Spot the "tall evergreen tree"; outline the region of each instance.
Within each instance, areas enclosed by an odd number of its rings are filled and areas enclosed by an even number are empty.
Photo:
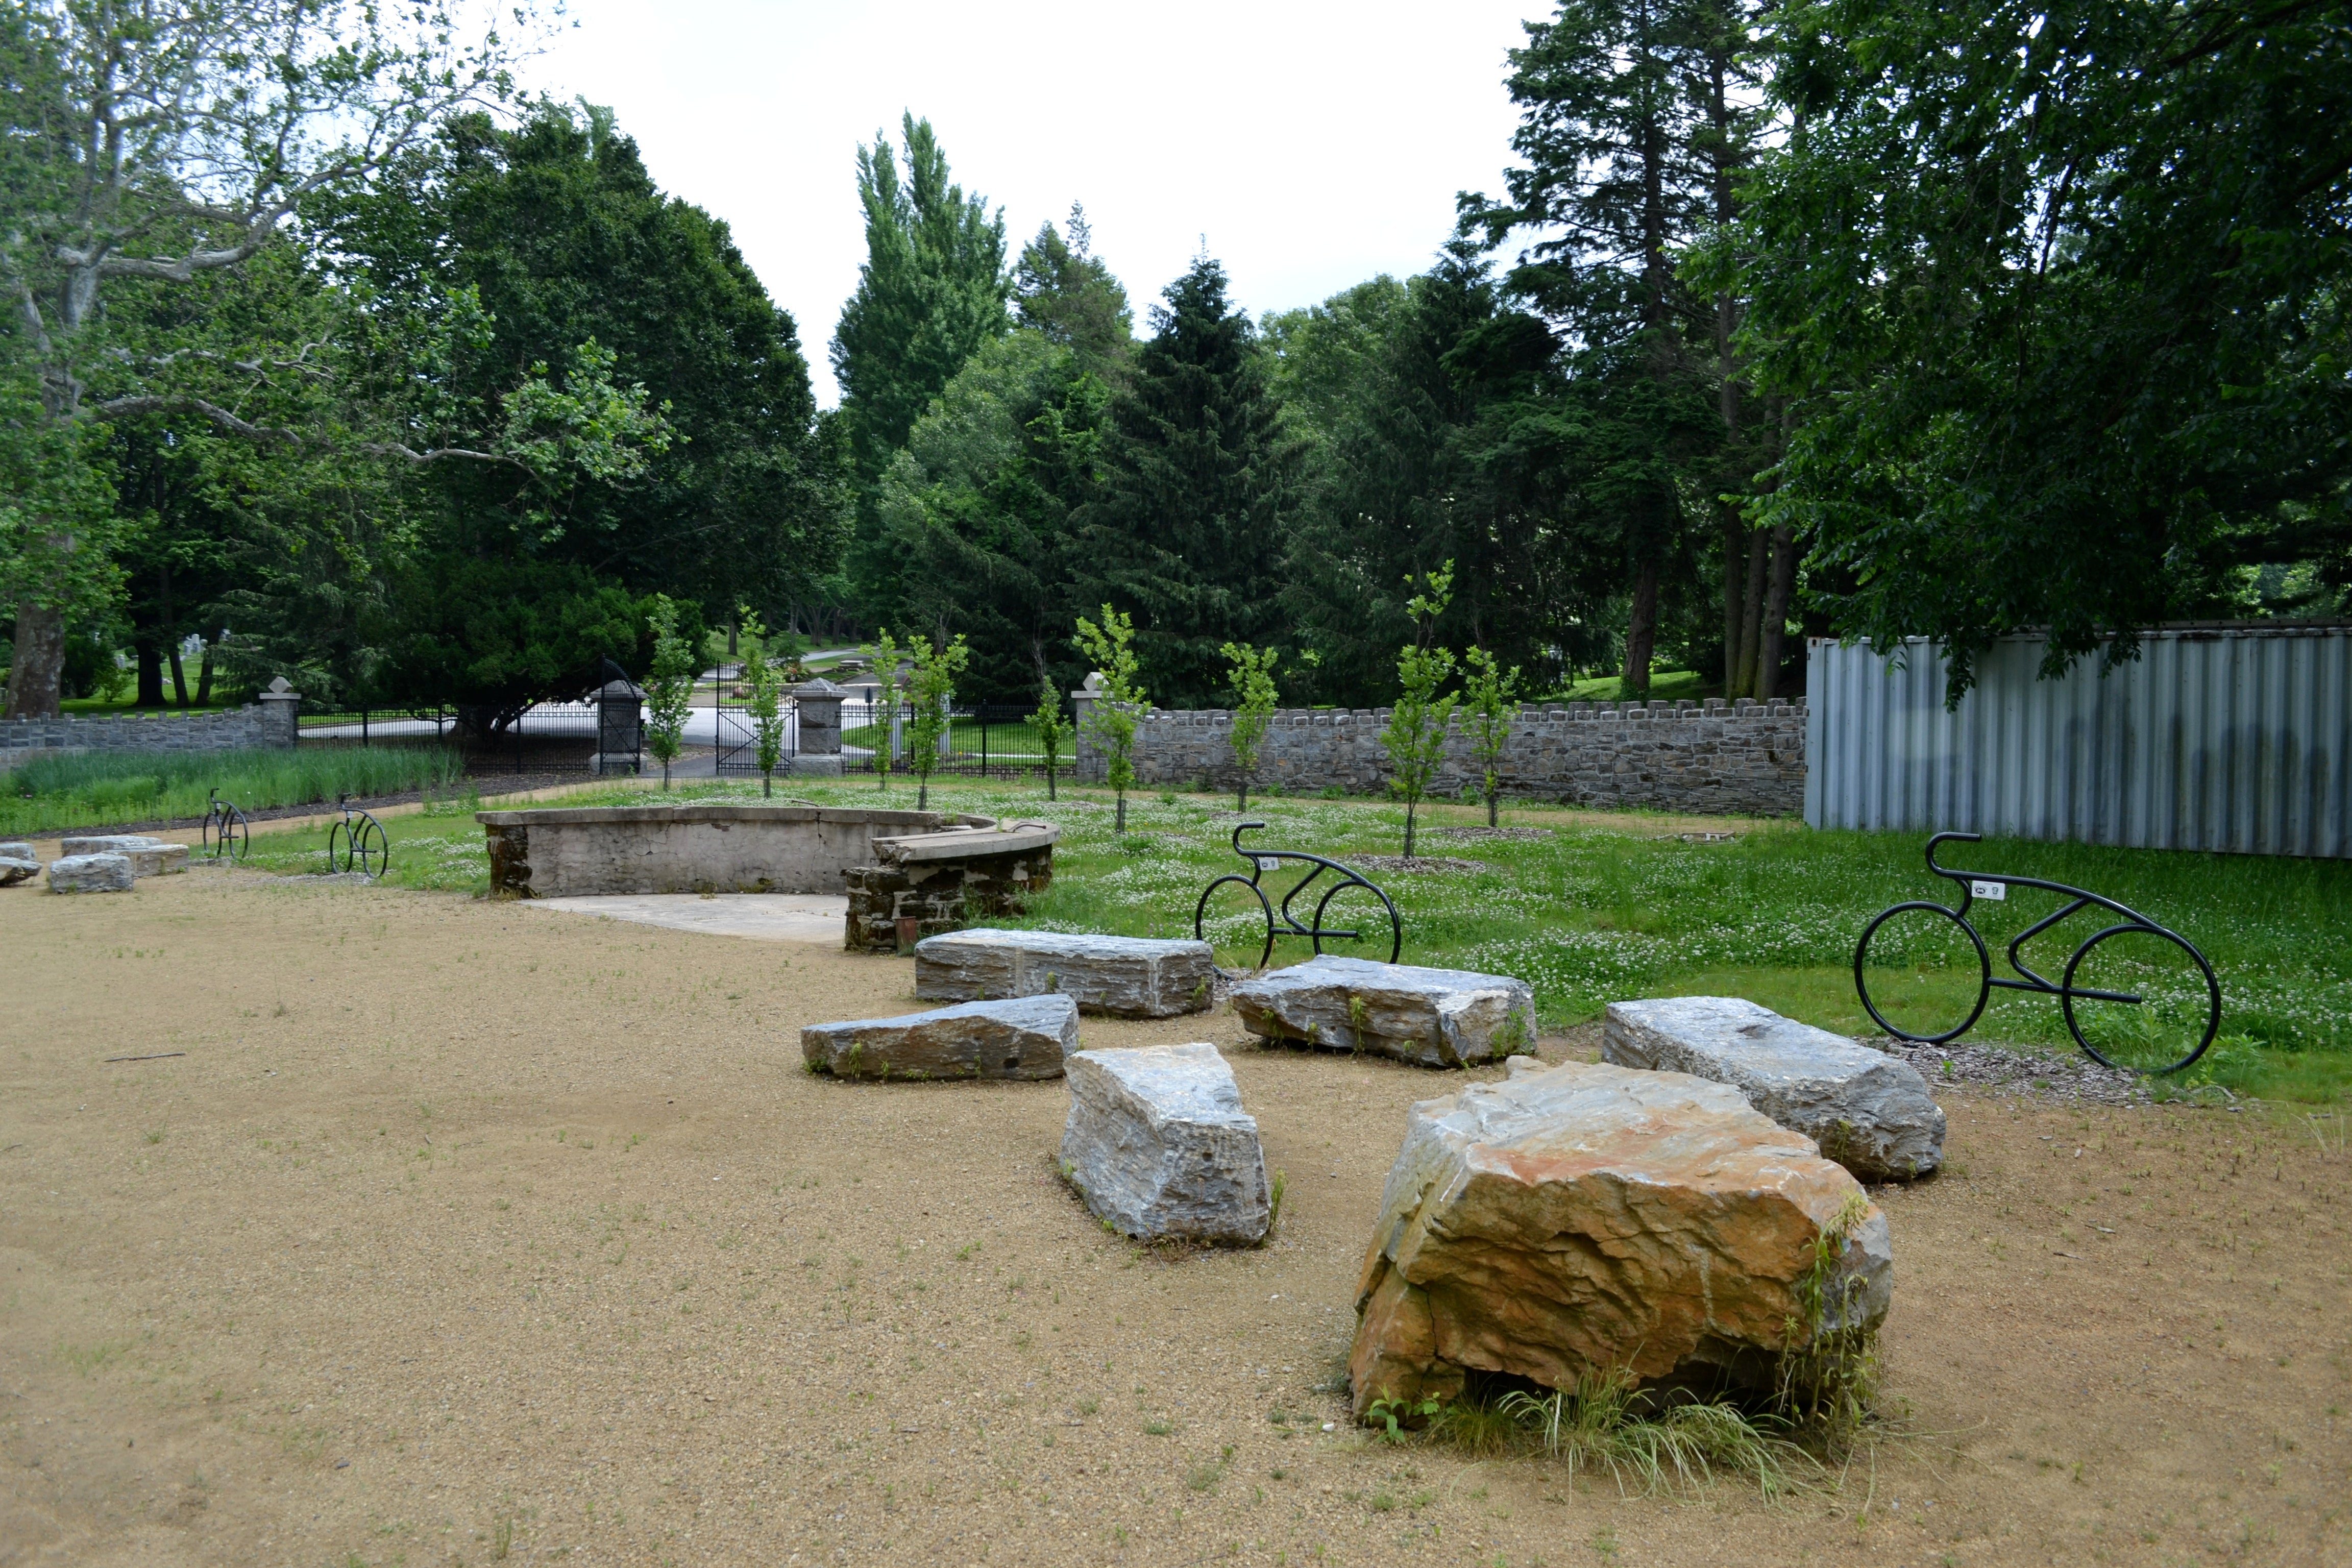
[[[1123,604],[1135,617],[1137,647],[1150,688],[1167,706],[1211,706],[1224,684],[1224,643],[1279,644],[1279,568],[1295,505],[1298,442],[1283,432],[1262,349],[1247,315],[1230,304],[1223,267],[1204,255],[1166,289],[1151,318],[1155,334],[1139,349],[1131,382],[1114,406],[1100,499],[1082,514],[1087,546],[1079,602]]]
[[[1082,367],[1110,381],[1122,377],[1132,354],[1132,313],[1125,289],[1091,247],[1091,228],[1081,204],[1074,203],[1066,224],[1067,238],[1050,224],[1044,225],[1021,255],[1013,279],[1020,325],[1041,331],[1048,341],[1075,352]]]
[[[831,352],[842,395],[840,416],[859,488],[857,535],[850,563],[850,577],[866,613],[880,621],[902,612],[901,565],[885,542],[877,503],[879,481],[917,420],[980,346],[1009,331],[1012,280],[1005,265],[1006,241],[1002,209],[992,216],[984,197],[951,182],[948,159],[929,122],[907,114],[902,118],[904,165],[884,134],[857,152],[857,181],[868,250],[856,291],[844,308]]]
[[[1622,561],[1628,597],[1623,684],[1634,694],[1647,689],[1668,572],[1691,557],[1692,499],[1705,486],[1727,432],[1717,405],[1721,361],[1713,351],[1717,300],[1699,298],[1676,274],[1678,257],[1716,221],[1738,142],[1727,120],[1735,94],[1728,79],[1727,0],[1566,0],[1553,20],[1528,25],[1528,45],[1512,53],[1511,95],[1526,112],[1513,146],[1527,163],[1507,175],[1508,202],[1471,213],[1494,243],[1522,227],[1544,235],[1521,258],[1509,281],[1556,325],[1570,360],[1590,437],[1576,444],[1589,466],[1574,481],[1585,493],[1587,514],[1610,520],[1607,545]]]

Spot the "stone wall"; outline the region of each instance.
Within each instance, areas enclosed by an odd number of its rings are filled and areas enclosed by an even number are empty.
[[[1655,701],[1645,705],[1582,702],[1520,710],[1498,770],[1503,795],[1591,806],[1633,806],[1705,814],[1795,816],[1802,812],[1806,772],[1804,699],[1790,702]],[[1384,791],[1391,768],[1380,740],[1389,709],[1286,710],[1276,713],[1262,748],[1255,782],[1294,794],[1313,794],[1336,785],[1354,795]],[[1140,782],[1154,786],[1234,788],[1237,779],[1229,745],[1230,710],[1154,711],[1139,727],[1135,763]],[[1457,795],[1475,780],[1466,735],[1457,721],[1432,795]],[[1076,770],[1081,777],[1101,779],[1104,765],[1081,726]]]
[[[848,896],[845,936],[845,951],[890,953],[899,951],[898,921],[904,917],[917,921],[917,940],[964,928],[970,921],[1025,913],[1029,898],[1051,885],[1052,848],[1048,847],[1013,854],[972,857],[967,859],[859,867],[845,873]]]
[[[746,802],[644,806],[484,811],[477,815],[488,836],[493,896],[541,898],[592,895],[731,892],[839,893],[847,871],[876,861],[875,839],[932,831],[960,824],[992,827],[992,819],[946,813],[878,808],[822,808],[803,803]]]
[[[16,754],[40,752],[206,752],[293,745],[291,705],[251,704],[231,710],[0,721],[0,766]]]

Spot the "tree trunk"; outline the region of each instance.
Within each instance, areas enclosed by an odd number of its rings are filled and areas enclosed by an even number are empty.
[[[1726,698],[1737,696],[1744,629],[1742,589],[1744,547],[1747,531],[1735,510],[1726,506],[1722,521],[1724,637],[1723,687]]]
[[[1247,798],[1249,784],[1249,780],[1245,774],[1240,781],[1238,794],[1237,814],[1245,814],[1247,809]]]
[[[1127,802],[1125,794],[1122,790],[1117,796],[1115,832],[1121,835],[1126,832],[1127,819]]]
[[[1742,620],[1742,639],[1737,689],[1727,693],[1727,697],[1753,697],[1756,689],[1759,653],[1759,637],[1762,624],[1767,583],[1769,534],[1765,529],[1748,530],[1748,556]]]
[[[1772,553],[1769,589],[1766,596],[1760,635],[1757,697],[1767,701],[1778,696],[1789,606],[1792,596],[1795,568],[1795,552],[1790,528],[1781,524],[1771,531]]]
[[[54,718],[58,717],[64,653],[64,626],[62,611],[24,600],[18,605],[12,666],[8,683],[5,718]]]
[[[1486,800],[1488,810],[1488,827],[1493,828],[1498,826],[1498,796],[1495,791],[1490,790],[1487,794]]]
[[[1414,856],[1416,826],[1416,815],[1417,800],[1408,795],[1408,813],[1405,826],[1403,858],[1409,862]]]
[[[1660,570],[1656,560],[1643,561],[1637,572],[1628,627],[1625,667],[1622,680],[1622,696],[1637,699],[1645,698],[1651,683],[1651,665],[1656,630]]]
[[[135,706],[141,709],[162,709],[165,704],[163,681],[163,664],[161,649],[154,639],[159,634],[152,631],[141,634],[142,639],[133,646],[137,673]]]
[[[177,639],[167,641],[166,647],[176,706],[183,710],[189,708],[189,694],[184,668],[181,646]]]
[[[772,798],[772,773],[762,772],[763,798]]]
[[[1047,775],[1049,801],[1057,800],[1056,783],[1056,770],[1050,760],[1046,767]]]
[[[919,790],[918,811],[928,810],[928,773],[919,774]]]
[[[214,677],[213,650],[215,639],[208,637],[205,640],[200,658],[196,703],[199,708],[210,706]]]

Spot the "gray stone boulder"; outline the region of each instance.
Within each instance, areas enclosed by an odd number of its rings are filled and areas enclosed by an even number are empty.
[[[1077,1009],[1071,997],[1055,994],[970,1003],[932,1011],[888,1018],[814,1025],[801,1029],[801,1043],[809,1069],[850,1077],[917,1079],[1049,1079],[1063,1075],[1066,1057],[1077,1049]]]
[[[1211,1043],[1076,1052],[1066,1059],[1072,1099],[1061,1149],[1061,1169],[1096,1215],[1129,1236],[1252,1246],[1264,1238],[1271,1223],[1270,1199],[1257,1124],[1244,1110],[1231,1068]]]
[[[87,854],[66,857],[51,862],[47,868],[48,887],[57,893],[132,891],[136,882],[131,859],[120,854]]]
[[[14,859],[37,859],[33,844],[28,841],[0,841],[0,858]]]
[[[30,843],[20,841],[0,842],[0,889],[28,880],[39,873],[41,867]]]
[[[1325,955],[1240,983],[1229,998],[1245,1030],[1263,1038],[1371,1052],[1427,1067],[1453,1067],[1500,1058],[1533,1046],[1535,1007],[1530,985],[1511,977]]]
[[[131,861],[134,878],[185,872],[190,862],[189,847],[145,836],[79,836],[62,839],[61,853],[68,858],[102,854],[121,855]]]
[[[979,928],[929,937],[916,945],[916,994],[928,1001],[964,1001],[1060,993],[1072,996],[1082,1010],[1128,1017],[1168,1017],[1206,1010],[1213,1002],[1215,971],[1211,948],[1207,942]]]
[[[1939,1166],[1947,1121],[1921,1074],[1908,1063],[1829,1032],[1789,1019],[1744,998],[1682,997],[1611,1004],[1607,1010],[1602,1059],[1622,1066],[1692,1074],[1736,1088],[1760,1112],[1780,1125],[1813,1139],[1825,1155],[1864,1180],[1913,1179]]]

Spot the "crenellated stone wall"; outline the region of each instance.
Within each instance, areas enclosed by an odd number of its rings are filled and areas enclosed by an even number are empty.
[[[1705,814],[1791,816],[1801,814],[1806,773],[1804,699],[1791,702],[1654,701],[1645,705],[1581,702],[1520,710],[1498,770],[1505,796],[1593,806],[1633,806]],[[1384,790],[1391,768],[1379,737],[1389,722],[1390,709],[1286,710],[1276,713],[1262,748],[1256,783],[1307,795],[1336,785],[1356,795]],[[1229,742],[1230,710],[1154,711],[1139,725],[1135,766],[1140,782],[1156,787],[1208,785],[1227,790],[1237,783]],[[1459,795],[1474,779],[1467,738],[1457,719],[1433,795]],[[1104,765],[1081,723],[1077,767],[1081,777],[1100,779]]]

